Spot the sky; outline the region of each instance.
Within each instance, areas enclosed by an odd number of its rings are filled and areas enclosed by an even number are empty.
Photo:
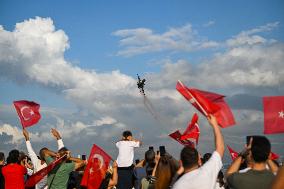
[[[236,125],[222,130],[226,144],[239,152],[243,149],[246,135],[263,135],[263,115],[262,96],[280,96],[284,94],[284,2],[280,0],[223,1],[148,0],[138,1],[69,1],[0,0],[0,149],[6,153],[14,148],[26,151],[19,120],[13,105],[13,101],[22,99],[34,101],[41,105],[42,118],[36,126],[28,128],[33,146],[37,152],[43,146],[56,150],[56,143],[50,134],[50,128],[56,128],[61,134],[65,144],[75,154],[88,154],[93,143],[99,145],[115,159],[118,153],[114,143],[121,138],[122,131],[131,130],[135,138],[142,140],[144,144],[141,148],[136,150],[136,157],[141,159],[148,146],[153,146],[157,149],[161,145],[165,145],[167,151],[177,158],[182,146],[166,135],[178,129],[184,130],[196,110],[176,91],[175,86],[178,79],[188,86],[225,95],[236,119]],[[212,130],[204,117],[200,114],[200,143],[197,147],[201,154],[214,151]],[[284,139],[283,134],[267,135],[272,144],[272,150],[284,159]],[[146,79],[145,89],[147,98],[145,102],[136,86],[137,74]],[[224,162],[230,162],[229,152],[225,153]]]

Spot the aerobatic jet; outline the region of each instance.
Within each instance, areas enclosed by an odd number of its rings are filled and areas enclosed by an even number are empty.
[[[143,79],[141,80],[138,74],[137,75],[138,79],[137,84],[138,88],[143,95],[145,96],[144,85],[145,87],[145,81],[147,80]]]

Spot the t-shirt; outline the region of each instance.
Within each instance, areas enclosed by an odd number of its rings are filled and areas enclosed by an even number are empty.
[[[215,187],[216,181],[218,174],[222,167],[222,162],[221,157],[218,152],[214,151],[210,159],[202,166],[199,168],[184,174],[178,181],[174,184],[173,189],[184,189],[186,185],[187,186],[190,186],[191,189],[214,189]]]
[[[140,146],[140,144],[139,142],[131,141],[120,141],[116,143],[116,147],[119,149],[119,153],[117,159],[118,168],[119,167],[128,167],[132,165],[133,164],[134,154],[134,148]]]
[[[75,168],[75,164],[74,162],[68,163],[64,162],[60,164],[51,171],[48,176],[48,188],[51,189],[66,189],[69,177],[69,175]],[[48,165],[55,160],[54,159],[50,157],[46,157],[48,158],[45,158],[47,165]]]
[[[14,163],[12,163],[7,165],[2,168],[2,173],[4,177],[5,181],[5,189],[24,189],[24,176],[27,172],[26,168],[24,166]]]
[[[246,172],[242,173],[234,173],[227,178],[227,181],[229,185],[235,189],[250,189],[254,188],[261,189],[267,189],[269,188],[271,183],[275,176],[274,175],[271,171],[265,170],[259,171],[251,169]]]

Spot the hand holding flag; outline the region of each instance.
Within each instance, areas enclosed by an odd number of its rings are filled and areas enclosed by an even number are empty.
[[[40,120],[41,116],[39,112],[40,105],[31,101],[21,100],[19,101],[14,101],[13,103],[20,119],[21,123],[23,128],[31,126],[35,124]]]
[[[218,94],[210,92],[198,90],[199,89],[188,88],[180,81],[178,81],[176,85],[176,89],[197,109],[204,115],[207,117],[210,114],[214,115],[217,119],[220,126],[224,128],[227,127],[234,125],[235,123],[234,117],[230,109],[230,108],[224,100],[225,96]]]
[[[229,151],[231,158],[233,161],[238,157],[238,152],[234,151],[228,144],[227,147]]]
[[[98,189],[100,186],[107,170],[110,162],[111,161],[111,157],[99,147],[97,145],[93,144],[88,161],[88,163],[84,172],[83,179],[82,177],[81,185],[87,188],[88,189]]]
[[[187,146],[194,147],[194,143],[191,141],[186,139],[184,140],[181,139],[181,135],[182,136],[179,130],[178,130],[170,134],[169,135],[169,136],[181,144],[185,146]]]
[[[199,127],[197,121],[198,123],[198,115],[195,113],[193,116],[191,121],[187,128],[184,132],[181,137],[181,140],[186,140],[190,138],[195,139],[196,143],[197,146],[198,144],[198,143],[200,132]]]
[[[32,187],[33,187],[42,179],[51,171],[64,160],[67,156],[68,155],[65,155],[63,156],[49,164],[48,166],[40,170],[34,174],[30,177],[29,178],[26,182],[25,185],[27,188]]]

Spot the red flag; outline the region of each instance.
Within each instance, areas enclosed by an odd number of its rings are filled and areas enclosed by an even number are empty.
[[[230,108],[224,100],[225,96],[218,94],[210,92],[200,90],[191,88],[188,88],[179,81],[178,80],[176,87],[176,88],[192,105],[200,111],[203,115],[208,116],[208,114],[213,114],[216,118],[218,122],[219,125],[224,128],[227,127],[234,125],[235,123],[234,117],[230,109]]]
[[[185,139],[187,140],[181,140],[181,132],[180,134],[179,130],[178,130],[170,134],[169,135],[169,136],[181,144],[185,146],[187,146],[194,147],[194,143],[192,141]]]
[[[97,189],[100,187],[101,183],[104,178],[110,162],[112,158],[105,152],[99,147],[97,145],[93,144],[86,168],[84,172],[84,174],[81,183],[82,186],[87,187],[87,189]]]
[[[31,126],[35,124],[40,120],[41,116],[39,112],[40,105],[36,103],[31,101],[22,100],[20,101],[14,101],[13,103],[20,119],[23,128]]]
[[[264,113],[264,134],[284,133],[284,96],[273,96],[269,97],[263,97]]]
[[[63,156],[49,164],[48,166],[40,170],[34,174],[30,177],[29,178],[26,182],[25,185],[27,188],[32,187],[33,187],[42,179],[51,171],[64,160],[65,157],[66,159],[66,155]]]
[[[271,152],[271,160],[274,160],[279,159],[279,155],[275,153]]]
[[[198,115],[195,113],[193,116],[191,121],[187,128],[181,136],[180,138],[181,140],[185,140],[189,138],[192,138],[196,140],[196,145],[198,145],[199,136],[200,132],[199,127],[197,122],[198,120]]]
[[[238,153],[232,149],[228,144],[227,147],[230,153],[232,160],[234,160],[238,157]]]

